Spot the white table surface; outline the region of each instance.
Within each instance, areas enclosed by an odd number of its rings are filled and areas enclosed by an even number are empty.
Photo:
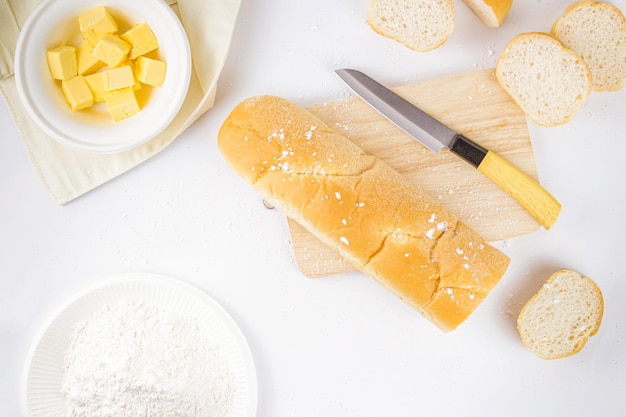
[[[277,94],[305,106],[348,97],[348,91],[332,72],[337,67],[361,68],[392,87],[492,67],[505,44],[519,32],[548,30],[570,0],[517,0],[502,28],[489,30],[458,0],[455,32],[443,47],[428,53],[417,53],[374,33],[365,22],[368,0],[243,1],[228,61],[220,80],[216,105],[165,151],[124,175],[66,205],[56,206],[36,176],[5,105],[0,105],[0,416],[19,416],[25,357],[37,333],[55,311],[78,293],[112,275],[129,272],[151,272],[171,276],[198,286],[222,304],[244,331],[256,362],[259,389],[258,416],[286,417],[291,416],[626,416],[626,268],[623,263],[626,198],[626,117],[626,89],[615,93],[593,93],[576,119],[561,127],[544,128],[528,123],[541,182],[563,203],[563,212],[552,230],[494,243],[513,260],[506,276],[469,320],[453,333],[444,334],[365,275],[353,273],[317,279],[303,278],[295,264],[285,219],[279,212],[265,209],[259,196],[227,167],[216,147],[216,135],[222,121],[238,102],[253,95]],[[521,345],[515,326],[516,312],[548,276],[559,268],[571,268],[597,281],[604,293],[606,307],[601,330],[578,355],[555,361],[539,360]],[[626,0],[615,0],[615,4],[626,10]]]

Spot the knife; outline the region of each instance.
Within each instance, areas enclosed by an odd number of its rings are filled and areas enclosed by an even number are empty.
[[[561,209],[561,204],[537,182],[496,153],[483,147],[446,126],[417,107],[360,71],[352,69],[337,69],[336,73],[359,97],[397,126],[424,145],[437,153],[445,147],[471,164],[515,199],[546,229],[550,229],[558,217]]]

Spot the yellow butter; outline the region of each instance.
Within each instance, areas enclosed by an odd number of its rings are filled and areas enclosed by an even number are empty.
[[[162,86],[166,75],[166,62],[161,61],[141,56],[135,60],[135,73],[138,80],[143,83],[154,86]]]
[[[140,110],[133,88],[129,87],[106,94],[105,100],[109,113],[114,121],[119,121],[125,119],[138,113]]]
[[[109,70],[107,71],[103,71],[88,75],[84,77],[93,95],[95,102],[103,102],[107,94],[112,92],[106,88],[105,76],[109,81],[108,85],[110,89],[114,85],[110,81],[110,73],[107,77],[107,72],[114,70]],[[113,81],[119,85],[127,84],[123,88],[131,86],[134,92],[141,89],[141,83],[132,75],[132,80],[129,81],[126,74],[117,74],[123,81]],[[116,70],[123,69],[126,67],[130,67],[130,65],[126,65],[115,69]]]
[[[76,111],[90,107],[93,105],[93,96],[83,76],[78,75],[68,80],[63,80],[61,87],[66,99],[72,110]]]
[[[133,72],[130,65],[123,65],[123,66],[116,68],[104,71],[102,73],[103,82],[105,91],[108,92],[128,87],[132,87],[135,83],[135,78]]]
[[[47,51],[47,59],[50,72],[53,78],[59,80],[67,80],[77,75],[77,65],[75,48],[71,46],[59,46]]]
[[[78,19],[80,29],[84,40],[76,47],[64,45],[47,51],[47,58],[50,71],[54,79],[61,80],[62,91],[70,107],[75,111],[91,107],[94,102],[105,102],[113,121],[122,120],[138,113],[141,109],[134,93],[144,84],[152,86],[163,86],[166,73],[166,62],[143,56],[159,48],[158,42],[150,26],[145,23],[135,25],[121,35],[117,34],[119,29],[117,23],[105,6],[100,6],[80,15]]]
[[[142,86],[141,82],[138,80],[135,69],[136,68],[136,64],[135,60],[128,61],[126,65],[130,66],[131,69],[133,74],[134,83],[132,86],[133,90],[136,91],[141,90]]]
[[[85,76],[84,78],[93,96],[94,102],[103,102],[106,94],[102,72],[98,72]]]
[[[93,56],[93,49],[90,43],[84,40],[76,49],[77,71],[79,75],[87,75],[92,73],[104,66],[104,63]]]
[[[95,45],[100,37],[105,34],[112,34],[117,32],[118,28],[117,24],[115,20],[108,11],[105,6],[100,6],[82,14],[78,17],[79,25],[83,38],[93,45]]]
[[[144,23],[140,24],[136,25],[120,36],[124,40],[131,45],[130,58],[134,59],[141,55],[144,55],[159,48],[158,42],[154,34],[148,24]]]
[[[127,56],[131,46],[119,37],[111,34],[105,34],[97,42],[93,50],[94,57],[101,61],[111,68],[117,67],[118,66],[127,60]]]

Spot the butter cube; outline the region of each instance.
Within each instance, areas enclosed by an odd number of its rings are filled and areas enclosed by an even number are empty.
[[[131,45],[130,58],[133,59],[152,51],[158,49],[159,46],[156,38],[148,24],[144,23],[136,25],[120,36],[124,40]]]
[[[127,60],[127,55],[130,50],[131,46],[126,42],[117,36],[110,34],[105,34],[97,42],[93,50],[93,56],[107,65],[112,68],[116,67]]]
[[[132,86],[133,90],[136,91],[141,90],[142,86],[141,82],[138,80],[135,68],[136,67],[134,59],[133,61],[128,61],[127,65],[131,68],[133,75],[134,83]]]
[[[50,72],[53,78],[59,80],[67,80],[77,75],[77,65],[75,48],[70,46],[59,46],[47,51],[47,59]]]
[[[141,56],[137,58],[135,66],[135,73],[139,81],[145,84],[156,86],[162,86],[166,75],[166,62],[161,61]]]
[[[93,56],[93,49],[90,43],[84,40],[76,49],[77,71],[79,75],[87,75],[92,73],[96,71],[104,65],[104,63]]]
[[[76,111],[90,107],[93,105],[93,96],[83,76],[78,75],[68,80],[63,80],[61,87],[66,99],[72,110]]]
[[[104,86],[103,72],[98,72],[85,76],[84,78],[93,96],[94,102],[103,102],[107,93]]]
[[[93,45],[95,45],[100,37],[105,34],[111,34],[116,33],[118,29],[116,21],[114,19],[108,11],[105,6],[100,6],[82,14],[78,17],[79,25],[83,38]]]
[[[132,87],[135,83],[135,79],[133,71],[129,65],[123,65],[123,66],[116,68],[108,70],[102,72],[102,76],[104,85],[105,92],[109,92],[120,89],[128,87]]]
[[[126,88],[109,93],[105,97],[105,101],[109,112],[114,121],[120,121],[136,114],[141,110],[136,99],[134,91],[130,86]]]
[[[84,77],[93,95],[95,102],[101,102],[105,101],[105,96],[116,89],[115,86],[123,86],[119,88],[131,87],[135,91],[141,89],[141,84],[135,78],[129,65],[125,65],[125,66],[110,70],[98,72],[88,75]],[[126,71],[131,70],[131,79],[128,78]],[[115,71],[118,72],[117,76],[114,74],[106,74],[111,71]],[[110,78],[118,78],[118,81],[114,80]],[[110,90],[107,90],[107,83]],[[118,73],[120,69],[123,73]]]

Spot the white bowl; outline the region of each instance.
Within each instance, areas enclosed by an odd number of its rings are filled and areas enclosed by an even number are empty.
[[[181,108],[187,93],[191,74],[191,55],[187,36],[177,16],[163,0],[44,0],[32,13],[24,24],[17,42],[14,67],[18,93],[25,108],[36,124],[48,135],[62,144],[84,151],[100,153],[113,153],[131,149],[148,141],[160,133],[173,119]],[[166,62],[167,66],[165,81],[161,87],[142,88],[137,94],[142,110],[132,117],[116,122],[109,115],[104,103],[96,103],[92,108],[79,111],[72,111],[66,101],[59,85],[50,75],[46,55],[47,50],[63,44],[78,45],[81,39],[77,18],[81,14],[103,4],[118,22],[121,31],[135,24],[146,22],[151,27],[159,43],[158,57]]]

